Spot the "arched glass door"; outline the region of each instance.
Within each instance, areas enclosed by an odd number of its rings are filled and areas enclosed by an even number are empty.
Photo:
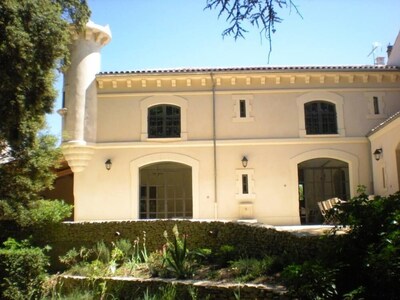
[[[153,219],[176,218],[192,218],[193,214],[192,187],[192,168],[183,164],[171,162],[162,162],[153,164],[140,168],[140,192],[139,215],[140,219]]]
[[[346,162],[339,160],[327,158],[318,158],[305,161],[298,165],[299,191],[299,205],[301,217],[303,223],[321,223],[322,219],[317,202],[337,197],[343,200],[347,200],[350,198],[349,177],[349,170],[348,165]]]

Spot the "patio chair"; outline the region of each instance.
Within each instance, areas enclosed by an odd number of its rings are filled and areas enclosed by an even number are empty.
[[[325,200],[317,202],[319,208],[322,216],[323,216],[324,220],[324,224],[333,224],[337,223],[337,221],[334,216],[330,215],[328,212],[332,209],[338,204],[341,204],[347,202],[336,197]]]

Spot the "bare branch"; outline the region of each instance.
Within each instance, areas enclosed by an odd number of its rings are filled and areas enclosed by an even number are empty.
[[[272,51],[272,34],[276,32],[275,25],[280,23],[284,20],[278,16],[277,8],[282,9],[294,9],[299,16],[302,17],[297,7],[292,0],[207,0],[205,9],[213,10],[214,9],[219,11],[218,16],[219,17],[226,14],[226,21],[229,22],[229,26],[222,32],[222,36],[233,36],[235,40],[238,38],[244,38],[248,31],[243,24],[247,21],[251,26],[255,26],[260,29],[261,36],[268,40],[269,45],[268,62]]]

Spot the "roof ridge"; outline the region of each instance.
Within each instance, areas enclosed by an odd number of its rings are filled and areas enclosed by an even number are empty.
[[[179,73],[202,72],[216,72],[239,71],[261,71],[296,70],[400,70],[400,67],[396,66],[382,65],[311,65],[307,66],[295,65],[287,66],[283,65],[281,66],[264,66],[242,67],[186,67],[176,68],[154,69],[131,70],[125,71],[104,71],[99,73],[99,75],[112,75],[135,74],[145,74],[168,73]]]
[[[368,132],[366,136],[368,137],[377,132],[388,125],[389,124],[394,121],[400,117],[400,111],[397,112],[390,116],[382,122],[373,128]]]

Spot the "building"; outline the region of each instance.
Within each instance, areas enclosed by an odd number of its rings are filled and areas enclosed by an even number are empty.
[[[332,197],[347,199],[356,195],[358,185],[365,185],[368,193],[391,193],[399,190],[399,178],[400,118],[392,122],[386,120],[400,111],[400,61],[386,65],[225,68],[158,70],[100,73],[100,49],[110,41],[111,34],[108,28],[89,23],[85,32],[74,40],[71,66],[65,75],[63,107],[60,111],[64,129],[63,152],[73,172],[74,220],[117,220],[163,218],[184,218],[230,220],[249,219],[273,225],[283,225],[321,222],[317,202]],[[381,149],[380,161],[374,160],[374,149]],[[399,40],[395,44],[391,55],[398,56]]]

